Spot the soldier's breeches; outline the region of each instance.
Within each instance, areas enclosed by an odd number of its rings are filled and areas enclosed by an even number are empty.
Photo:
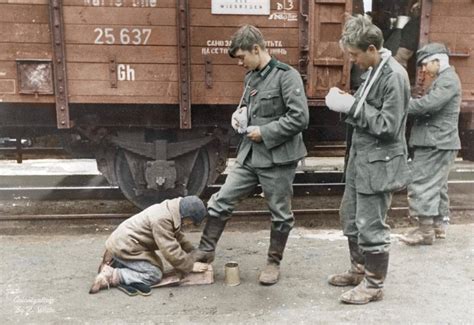
[[[385,223],[386,215],[392,201],[392,193],[364,194],[358,193],[355,181],[356,177],[356,170],[354,164],[354,160],[351,156],[346,171],[346,184],[342,198],[339,214],[344,234],[350,239],[357,238],[357,242],[362,251],[376,253],[387,252],[390,248],[390,227]]]
[[[413,182],[407,186],[409,208],[411,216],[428,216],[432,217],[441,216],[449,216],[448,177],[450,168],[454,162],[457,154],[457,150],[439,150],[432,148],[415,148],[412,164],[412,168]]]
[[[258,177],[254,171],[250,166],[246,165],[243,166],[238,163],[235,163],[228,174],[225,182],[219,191],[211,196],[208,202],[208,212],[210,216],[222,218],[224,220],[229,219],[235,207],[235,205],[252,193],[258,184]]]
[[[392,193],[382,193],[369,195],[357,193],[352,177],[346,180],[346,186],[340,208],[340,216],[343,229],[344,235],[350,238],[357,238],[358,244],[362,251],[367,252],[388,252],[390,247],[390,227],[385,223],[386,215],[391,203]]]
[[[272,229],[280,231],[290,231],[294,224],[294,217],[291,208],[291,201],[293,194],[292,184],[295,176],[296,164],[276,166],[269,168],[254,168],[247,164],[241,165],[236,163],[232,168],[219,192],[212,195],[208,203],[208,211],[211,216],[223,218],[224,220],[230,218],[231,214],[234,210],[236,204],[252,193],[258,184],[261,184],[263,192],[272,216]]]

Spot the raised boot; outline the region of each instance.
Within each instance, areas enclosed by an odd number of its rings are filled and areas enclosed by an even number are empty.
[[[419,216],[419,226],[400,237],[401,241],[408,245],[432,245],[434,240],[435,232],[433,228],[433,217],[423,217]]]
[[[227,222],[227,220],[222,220],[221,218],[217,217],[208,216],[207,221],[205,227],[203,231],[198,249],[194,250],[192,254],[196,261],[206,263],[210,263],[214,261],[215,255],[215,250],[217,243],[221,236]]]
[[[330,275],[328,278],[328,282],[332,285],[337,286],[342,286],[357,285],[363,280],[364,276],[364,267],[365,261],[364,256],[361,251],[356,241],[357,239],[354,240],[348,239],[349,248],[350,254],[351,266],[350,270],[342,273]]]
[[[389,252],[381,253],[375,253],[365,252],[365,275],[362,282],[354,288],[341,295],[340,300],[345,303],[352,304],[366,304],[372,301],[377,301],[383,299],[383,284],[387,274],[389,258]]]
[[[446,217],[438,217],[434,218],[433,228],[434,230],[435,238],[440,239],[445,239],[446,237],[447,230],[449,223],[449,217],[445,216]]]
[[[278,231],[272,228],[270,236],[270,246],[268,252],[267,264],[261,272],[259,276],[259,282],[263,285],[272,285],[278,282],[280,274],[280,264],[287,241],[289,235],[289,231],[285,232]]]

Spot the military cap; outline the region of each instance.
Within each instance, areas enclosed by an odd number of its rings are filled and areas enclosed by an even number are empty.
[[[438,43],[429,43],[417,51],[417,59],[416,64],[419,65],[421,64],[423,60],[430,56],[434,54],[449,54],[448,50],[447,49],[444,44]]]

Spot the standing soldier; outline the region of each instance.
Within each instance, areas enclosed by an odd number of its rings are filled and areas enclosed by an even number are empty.
[[[410,94],[409,78],[406,71],[391,55],[390,51],[383,48],[383,36],[381,30],[361,15],[348,18],[340,42],[349,53],[352,61],[366,72],[361,76],[365,80],[354,96],[333,87],[326,97],[326,105],[332,110],[347,114],[346,122],[354,127],[346,175],[346,185],[340,208],[340,214],[344,235],[348,237],[351,265],[351,269],[344,273],[331,275],[328,280],[330,284],[338,286],[358,285],[340,296],[342,302],[353,304],[365,304],[369,302],[382,299],[383,295],[382,287],[388,270],[390,241],[390,228],[385,221],[387,212],[391,204],[392,192],[405,186],[409,179],[405,133],[407,110]]]
[[[445,238],[447,223],[449,219],[448,174],[457,154],[457,150],[461,149],[458,131],[458,122],[461,100],[461,86],[460,81],[453,67],[449,65],[448,51],[443,44],[431,43],[420,49],[417,53],[417,64],[422,66],[423,71],[434,79],[426,94],[420,98],[411,100],[409,106],[409,114],[414,116],[415,120],[411,132],[409,145],[413,148],[413,162],[414,178],[408,189],[408,199],[410,211],[410,216],[418,218],[419,226],[400,239],[408,245],[432,245],[434,237]]]
[[[243,135],[238,151],[236,162],[219,192],[213,195],[208,202],[208,219],[200,242],[197,259],[208,263],[214,259],[216,245],[237,203],[252,193],[257,185],[261,184],[272,218],[267,264],[259,276],[260,284],[271,285],[278,281],[280,264],[289,234],[294,224],[294,217],[291,210],[292,188],[297,162],[307,154],[301,131],[307,128],[309,117],[307,102],[301,77],[295,69],[272,58],[266,50],[264,38],[259,29],[249,24],[240,28],[232,37],[229,53],[232,58],[237,58],[240,65],[249,70],[244,79],[245,88],[242,95],[241,104],[233,116],[232,127]],[[243,111],[244,121],[241,119]]]

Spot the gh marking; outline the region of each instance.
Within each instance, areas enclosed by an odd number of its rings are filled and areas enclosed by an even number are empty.
[[[130,65],[122,64],[118,64],[117,67],[117,80],[120,81],[135,81],[135,69],[131,68]]]

